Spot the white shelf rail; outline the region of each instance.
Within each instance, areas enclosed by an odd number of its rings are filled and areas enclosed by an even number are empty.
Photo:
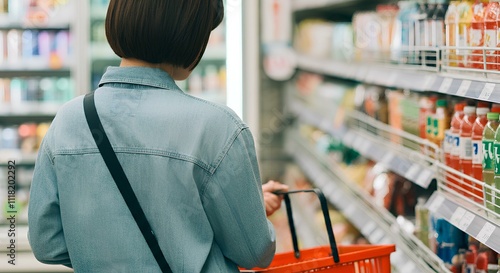
[[[449,272],[440,259],[411,234],[405,233],[395,218],[385,209],[373,205],[372,197],[358,189],[356,185],[343,175],[334,162],[317,152],[307,142],[304,138],[299,137],[297,133],[290,133],[287,142],[287,150],[309,178],[324,192],[329,201],[339,209],[360,231],[372,244],[396,244],[397,250],[391,257],[391,262],[400,273],[425,272]]]

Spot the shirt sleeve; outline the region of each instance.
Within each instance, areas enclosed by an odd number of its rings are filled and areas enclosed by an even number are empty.
[[[248,129],[243,129],[235,139],[214,173],[207,183],[202,194],[204,208],[213,229],[216,242],[225,256],[241,267],[247,268],[260,267],[267,267],[273,259],[275,252],[275,237],[273,225],[267,220],[263,200],[262,187],[253,139]]]
[[[47,145],[48,132],[39,151],[36,163],[30,191],[30,198],[28,212],[28,238],[33,252],[37,260],[43,263],[50,264],[61,264],[70,267],[72,267],[64,236],[61,219],[58,194],[57,180],[54,167]]]

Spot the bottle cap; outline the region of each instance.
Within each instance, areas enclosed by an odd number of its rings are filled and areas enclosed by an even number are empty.
[[[490,120],[499,120],[500,114],[500,113],[495,113],[491,112],[487,114],[487,119]]]
[[[463,111],[464,111],[465,114],[468,115],[474,114],[476,111],[476,107],[474,106],[465,106]]]
[[[488,115],[486,114],[490,111],[489,108],[477,108],[476,113],[478,115]]]
[[[436,107],[447,107],[447,101],[445,100],[437,100],[436,105]]]
[[[455,112],[460,112],[464,110],[464,108],[465,104],[463,103],[458,103],[456,104],[455,104],[454,108]]]

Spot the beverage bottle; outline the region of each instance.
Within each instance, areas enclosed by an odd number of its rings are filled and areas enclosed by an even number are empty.
[[[449,128],[450,124],[450,120],[448,115],[447,106],[447,101],[445,100],[437,100],[436,105],[436,110],[433,129],[434,129],[434,141],[438,146],[442,147],[444,146],[443,142],[445,139],[445,131]]]
[[[460,3],[457,7],[459,15],[459,33],[457,53],[458,63],[458,67],[468,67],[468,59],[470,54],[470,50],[463,48],[469,46],[470,33],[472,20],[473,15],[472,6],[474,2],[469,0],[465,0]]]
[[[451,122],[450,134],[451,136],[451,151],[449,155],[445,155],[445,162],[448,161],[447,158],[449,158],[449,162],[447,165],[452,168],[458,171],[461,171],[460,164],[460,125],[463,119],[464,115],[464,103],[457,103],[454,107],[455,112],[454,113]],[[447,174],[447,180],[450,188],[458,192],[460,188],[460,179],[456,176],[452,174]]]
[[[482,176],[483,168],[482,169],[483,158],[482,141],[484,129],[488,121],[487,118],[487,113],[489,112],[489,108],[479,107],[476,111],[476,115],[477,117],[473,125],[472,130],[472,150],[473,154],[472,159],[472,176],[479,181],[483,181],[483,174]],[[473,192],[473,200],[479,203],[483,202],[483,189],[481,184],[474,183]]]
[[[478,0],[472,5],[473,15],[471,25],[469,45],[471,47],[482,47],[484,44],[484,25],[485,21],[484,19],[485,5],[484,0],[480,1]],[[473,49],[472,53],[469,57],[469,63],[468,67],[478,69],[484,69],[483,60],[484,62],[482,49]]]
[[[498,28],[497,19],[500,13],[500,7],[499,0],[493,0],[485,7],[484,24],[484,41],[486,60],[486,70],[497,70],[498,63],[495,49],[499,43],[498,38]]]
[[[419,100],[419,136],[420,138],[425,139],[426,137],[426,133],[427,119],[426,115],[428,106],[430,105],[429,98],[426,96],[422,95]]]
[[[418,12],[415,13],[416,18],[415,19],[415,46],[418,48],[422,48],[426,46],[427,46],[426,39],[426,31],[427,9],[427,4],[425,0],[419,0],[417,1],[418,5]],[[418,50],[419,64],[421,64],[423,60],[422,59],[422,55],[419,49],[416,50]]]
[[[435,67],[437,66],[438,55],[440,54],[439,47],[444,47],[446,39],[445,34],[446,34],[445,29],[445,17],[447,9],[447,4],[446,6],[445,0],[435,0],[434,10],[432,10],[431,25],[431,37],[430,46],[435,49],[431,51],[427,55],[428,60],[427,63],[428,66]]]
[[[495,163],[495,171],[494,182],[492,186],[497,190],[495,191],[500,191],[500,129],[500,125],[497,129],[495,134],[494,149],[493,148]],[[495,212],[500,214],[500,197],[496,192],[492,192],[492,196],[491,197],[492,201],[490,204],[493,208]]]
[[[433,16],[435,12],[437,5],[437,0],[428,0],[426,6],[426,13],[427,13],[424,25],[424,29],[425,35],[424,43],[426,47],[434,47],[434,43],[436,40],[436,32],[434,28],[435,26],[435,22]],[[435,53],[431,51],[427,50],[422,50],[422,61],[424,66],[435,66]]]
[[[500,124],[499,118],[500,116],[499,112],[495,113],[491,112],[486,115],[488,120],[483,133],[483,138],[482,142],[483,146],[483,179],[484,183],[490,186],[494,187],[494,180],[496,169],[495,161],[494,144],[496,138],[495,134]],[[486,207],[492,210],[494,209],[493,204],[492,193],[490,189],[485,187],[484,189],[483,196]]]
[[[448,56],[449,61],[448,65],[453,67],[457,67],[457,61],[456,50],[457,49],[453,48],[458,46],[459,27],[459,20],[458,5],[461,3],[458,1],[451,1],[448,7],[445,17],[446,46],[451,48],[449,49]]]
[[[437,97],[432,95],[429,99],[428,104],[426,108],[426,114],[425,112],[426,120],[426,139],[434,143],[436,143],[435,139],[434,138],[434,119],[436,111],[436,105]]]
[[[460,125],[460,165],[462,173],[468,176],[472,176],[472,127],[476,119],[476,106],[464,106],[464,117]],[[463,196],[471,198],[472,196],[472,181],[464,177],[461,182],[462,188],[459,192],[463,193]]]
[[[500,104],[494,103],[491,105],[491,112],[498,113],[500,113]]]

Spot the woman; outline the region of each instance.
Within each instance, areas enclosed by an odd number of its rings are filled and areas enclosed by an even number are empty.
[[[273,182],[261,186],[253,139],[248,128],[230,109],[185,94],[176,85],[174,80],[185,80],[199,62],[205,50],[211,31],[221,23],[223,16],[222,0],[111,0],[106,19],[106,36],[113,50],[122,60],[120,67],[109,67],[94,94],[97,111],[115,152],[155,234],[165,258],[173,272],[238,272],[238,267],[266,267],[274,257],[275,237],[273,227],[265,217],[280,207],[280,199],[271,193],[277,190],[288,190],[286,186]],[[101,157],[86,122],[82,105],[83,97],[78,97],[61,108],[48,131],[39,152],[32,184],[29,212],[29,240],[36,258],[46,264],[61,264],[74,268],[76,272],[161,272],[159,267],[145,241]]]

